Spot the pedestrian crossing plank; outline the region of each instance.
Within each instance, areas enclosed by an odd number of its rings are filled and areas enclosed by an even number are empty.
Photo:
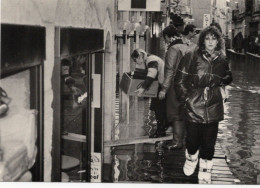
[[[228,166],[215,166],[214,164],[213,169],[214,170],[225,171],[229,171],[230,170]]]
[[[217,163],[213,161],[213,165],[215,166],[224,167],[228,167],[228,165],[227,164],[223,162],[219,162]]]
[[[227,165],[226,160],[222,158],[213,158],[212,161],[213,159],[213,164],[220,164],[228,166]],[[217,160],[218,159],[220,160]]]
[[[231,182],[221,181],[212,181],[212,184],[219,184],[226,185],[235,184],[235,182]]]
[[[229,171],[224,171],[214,170],[213,168],[212,173],[217,174],[224,174],[231,175],[233,174]]]
[[[212,178],[231,178],[235,179],[233,175],[229,174],[212,174]]]
[[[216,169],[218,167],[228,167],[228,165],[224,163],[214,163],[214,160],[213,162],[213,168],[215,165]]]
[[[172,138],[172,134],[169,134],[164,137],[156,138],[149,138],[148,136],[144,136],[137,138],[127,139],[123,139],[111,141],[105,141],[105,147],[109,147],[123,145],[135,144],[142,143],[155,143],[159,141],[171,140]]]
[[[230,182],[234,182],[234,178],[218,177],[212,177],[211,179],[214,181],[221,181]]]
[[[212,159],[214,165],[217,166],[228,166],[225,160],[223,159],[219,159],[219,160],[215,158]]]

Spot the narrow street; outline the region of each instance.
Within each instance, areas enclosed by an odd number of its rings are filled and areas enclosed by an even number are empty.
[[[234,80],[231,86],[227,87],[229,98],[225,105],[225,119],[220,123],[216,149],[214,159],[219,161],[219,153],[223,153],[223,158],[225,158],[232,175],[229,172],[220,170],[213,177],[212,182],[222,183],[216,179],[220,178],[224,184],[238,183],[239,184],[257,184],[257,176],[260,171],[260,149],[259,151],[260,135],[260,74],[259,70],[260,66],[259,62],[250,63],[242,61],[237,61],[230,59]],[[126,145],[128,141],[115,143],[112,150],[112,176],[110,181],[117,182],[143,182],[166,183],[189,183],[194,184],[198,183],[197,172],[190,177],[186,177],[182,171],[182,167],[185,161],[184,154],[184,149],[180,151],[168,151],[163,149],[160,145],[170,139],[170,134],[164,138],[158,138],[157,142],[144,136],[142,139],[136,140],[130,144]]]
[[[0,80],[0,182],[40,182],[125,183],[129,182],[142,183],[200,184],[205,182],[198,182],[198,167],[191,177],[184,176],[185,147],[177,151],[169,151],[166,146],[173,138],[172,130],[164,132],[168,127],[167,118],[174,126],[174,133],[181,142],[183,135],[182,114],[186,113],[187,122],[202,123],[186,134],[191,141],[186,143],[196,152],[199,143],[203,148],[199,157],[205,159],[200,164],[201,170],[209,173],[200,173],[199,177],[209,183],[212,174],[212,184],[260,184],[260,0],[93,0],[1,0],[1,45]],[[180,94],[172,84],[179,87],[188,78],[190,86],[187,93]],[[229,97],[224,104],[224,121],[222,100],[226,99],[223,91],[219,86],[227,85]],[[225,61],[225,53],[230,63],[233,79]],[[191,162],[190,169],[186,165],[185,170],[192,172],[196,163]],[[215,164],[212,168],[212,158],[216,134],[217,138],[213,160]],[[188,72],[179,69],[186,68],[186,63],[193,66]],[[178,102],[184,102],[186,106],[184,110],[178,107]],[[186,78],[178,80],[179,74],[187,74]],[[196,52],[189,56],[185,56],[190,50]],[[206,123],[214,126],[205,128]],[[178,101],[182,96],[186,101]],[[196,161],[198,153],[193,153]],[[201,138],[207,141],[200,142]]]
[[[221,122],[219,129],[220,141],[221,145],[230,161],[229,165],[233,173],[240,179],[243,184],[257,184],[257,174],[259,177],[260,169],[260,149],[259,145],[260,141],[260,70],[260,65],[259,61],[253,62],[235,61],[231,59],[232,71],[234,79],[233,82],[229,88],[230,97],[228,101],[225,105],[225,120]]]

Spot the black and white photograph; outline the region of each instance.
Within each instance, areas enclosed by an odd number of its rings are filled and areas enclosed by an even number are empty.
[[[1,39],[0,84],[0,184],[19,182],[19,185],[37,183],[47,186],[57,183],[68,186],[97,185],[103,186],[126,185],[138,186],[210,185],[232,186],[243,185],[260,185],[260,0],[0,0]]]

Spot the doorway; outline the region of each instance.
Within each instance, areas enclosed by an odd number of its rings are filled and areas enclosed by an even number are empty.
[[[53,103],[54,113],[53,144],[53,154],[52,181],[90,182],[94,178],[102,178],[92,174],[96,174],[101,173],[101,158],[103,138],[103,119],[102,96],[103,74],[104,55],[103,54],[103,30],[68,28],[56,28],[55,44],[56,52],[55,66],[53,73],[54,99]],[[93,165],[96,165],[94,173],[93,170]]]

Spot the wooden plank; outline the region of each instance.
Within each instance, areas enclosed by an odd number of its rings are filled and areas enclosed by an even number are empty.
[[[259,55],[247,52],[247,54],[257,58],[260,58],[260,56]]]
[[[120,147],[124,148],[126,146],[123,144],[136,143],[148,143],[148,145],[144,147],[145,151],[143,155],[145,159],[149,159],[153,168],[146,168],[145,170],[150,176],[140,181],[155,182],[159,183],[163,182],[164,183],[194,183],[194,184],[198,183],[198,167],[196,168],[195,173],[191,176],[185,176],[183,172],[183,167],[185,159],[185,149],[178,151],[172,151],[166,150],[157,145],[159,144],[153,145],[158,141],[165,141],[169,138],[171,139],[172,135],[168,136],[168,138],[164,137],[160,139],[151,139],[147,137],[140,137],[142,138],[124,140],[118,143],[114,142],[109,144],[116,144],[123,145]],[[225,153],[223,151],[219,143],[217,142],[215,151],[215,155],[213,159],[213,164],[214,162],[212,173],[212,184],[236,184],[235,178],[231,172],[226,161]],[[151,155],[150,151],[151,152],[155,152],[157,147],[158,148],[163,151],[163,157],[161,165],[162,165],[164,174],[161,178],[157,175],[163,170],[156,166],[156,160],[158,163],[158,158],[156,158],[156,155]],[[134,182],[138,183],[139,181],[128,181],[130,182]]]
[[[212,181],[220,181],[231,182],[235,182],[234,179],[234,178],[220,177],[212,177]]]
[[[213,158],[213,163],[215,164],[219,163],[223,163],[227,164],[225,159]]]
[[[227,174],[219,174],[213,173],[212,176],[212,178],[234,178],[235,179],[233,175]]]
[[[233,182],[219,181],[218,181],[212,181],[212,184],[220,184],[225,185],[236,184]]]
[[[221,170],[225,171],[229,171],[230,170],[228,166],[225,167],[221,166],[213,166],[214,171],[215,170],[218,170],[223,171]]]
[[[212,173],[217,174],[224,174],[231,175],[233,174],[229,171],[224,171],[214,170],[213,168]]]
[[[147,136],[145,136],[137,138],[129,139],[125,139],[110,141],[105,141],[105,147],[109,147],[123,145],[133,144],[146,143],[156,143],[158,141],[162,141],[171,140],[172,138],[172,134],[168,134],[164,137],[156,138],[150,138]]]

